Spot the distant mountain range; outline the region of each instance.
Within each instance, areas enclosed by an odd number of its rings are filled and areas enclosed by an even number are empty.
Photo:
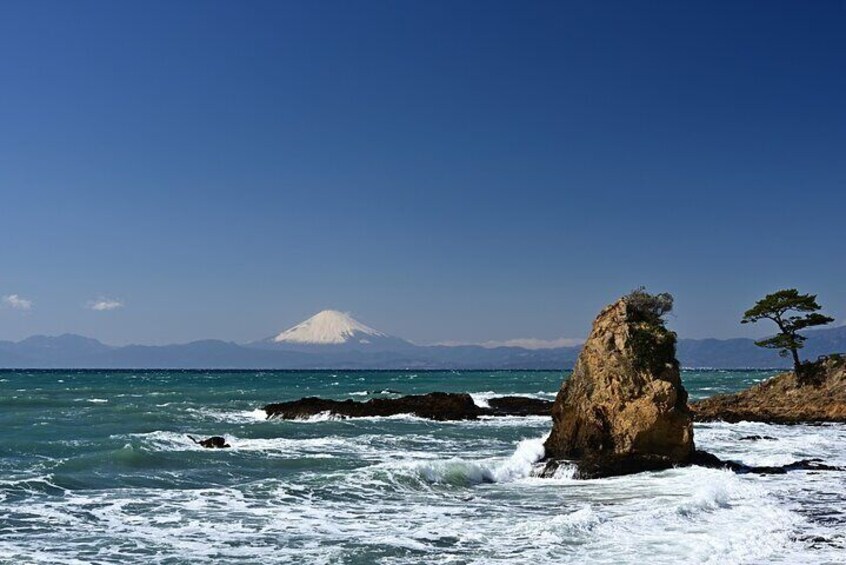
[[[163,346],[110,346],[93,339],[71,334],[56,336],[34,336],[18,342],[0,341],[0,368],[128,368],[335,369],[544,369],[557,370],[571,368],[581,350],[580,346],[539,349],[516,347],[486,347],[474,345],[449,346],[445,345],[420,346],[368,327],[344,313],[327,310],[275,336],[247,344],[210,340]],[[684,367],[733,368],[786,368],[791,364],[775,352],[757,347],[751,339],[679,339],[677,356]],[[802,354],[807,359],[834,352],[846,352],[846,326],[807,332],[808,340]]]

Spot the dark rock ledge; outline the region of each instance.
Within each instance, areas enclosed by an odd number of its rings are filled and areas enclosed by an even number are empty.
[[[578,460],[547,459],[532,472],[536,476],[546,478],[553,477],[560,466],[575,464],[575,479],[593,479],[651,471],[661,471],[669,468],[664,458],[648,455],[636,457],[607,455],[589,457]],[[728,470],[738,474],[783,474],[793,471],[846,471],[844,467],[828,465],[819,459],[805,459],[778,466],[754,466],[735,461],[721,459],[706,451],[696,450],[688,460],[677,466],[699,466],[709,468]]]
[[[385,416],[408,414],[423,418],[440,421],[461,420],[474,420],[482,416],[508,416],[551,415],[552,402],[540,399],[516,396],[508,396],[490,399],[488,408],[477,406],[469,394],[459,393],[432,392],[427,394],[406,396],[399,398],[376,398],[363,402],[348,400],[343,401],[311,397],[304,398],[297,400],[266,405],[264,409],[268,418],[289,419],[304,419],[323,413],[328,413],[334,416],[345,418]]]

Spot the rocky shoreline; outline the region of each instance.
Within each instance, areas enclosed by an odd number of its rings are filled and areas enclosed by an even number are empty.
[[[801,424],[846,423],[846,360],[838,355],[819,361],[816,377],[807,383],[799,384],[793,372],[779,374],[749,389],[733,394],[718,395],[689,403],[695,422],[725,421],[731,423],[750,421],[774,424]],[[362,402],[351,400],[336,400],[308,397],[297,400],[270,404],[263,407],[268,418],[291,419],[305,419],[324,413],[341,418],[388,416],[407,414],[440,421],[477,419],[484,416],[551,416],[554,402],[537,398],[512,395],[488,399],[488,407],[476,405],[471,396],[465,393],[435,392],[421,395],[412,395],[395,398],[377,398]]]
[[[792,372],[782,373],[749,389],[734,394],[718,395],[690,403],[689,407],[696,422],[724,421],[731,423],[750,421],[774,424],[801,424],[846,423],[846,357],[832,356],[813,364],[814,377],[800,384]],[[268,418],[289,419],[305,419],[323,414],[344,418],[390,416],[404,414],[440,421],[459,420],[472,420],[487,416],[551,416],[554,402],[548,400],[514,395],[490,398],[486,407],[477,405],[469,394],[434,392],[421,395],[411,395],[394,398],[377,398],[362,402],[308,397],[297,400],[270,404],[262,407]]]
[[[834,354],[815,363],[805,365],[809,375],[800,381],[793,372],[783,373],[739,393],[715,396],[690,404],[697,422],[722,421],[733,423],[741,421],[753,421],[777,424],[810,424],[832,422],[846,423],[846,358]]]

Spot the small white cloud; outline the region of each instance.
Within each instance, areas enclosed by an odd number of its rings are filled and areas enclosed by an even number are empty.
[[[3,296],[2,300],[5,305],[11,308],[21,310],[30,310],[33,305],[32,301],[24,298],[17,294],[12,294]]]
[[[100,299],[89,301],[87,304],[87,308],[96,311],[109,311],[118,309],[123,307],[124,303],[120,300],[107,298],[98,298]]]

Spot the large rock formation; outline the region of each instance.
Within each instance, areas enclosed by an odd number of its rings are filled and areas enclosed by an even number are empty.
[[[718,395],[692,404],[696,420],[703,421],[721,420],[729,422],[754,421],[783,424],[826,422],[846,422],[846,358],[835,354],[812,364],[805,364],[806,377],[799,381],[793,372],[784,373],[739,393],[727,395]]]
[[[687,393],[681,383],[678,362],[675,357],[675,334],[666,329],[660,317],[672,307],[672,298],[667,295],[651,296],[642,291],[636,291],[604,309],[598,316],[570,377],[563,385],[553,405],[553,429],[545,444],[547,458],[553,468],[557,460],[577,460],[579,477],[589,478],[660,469],[690,462],[694,452],[692,414],[687,404]]]

